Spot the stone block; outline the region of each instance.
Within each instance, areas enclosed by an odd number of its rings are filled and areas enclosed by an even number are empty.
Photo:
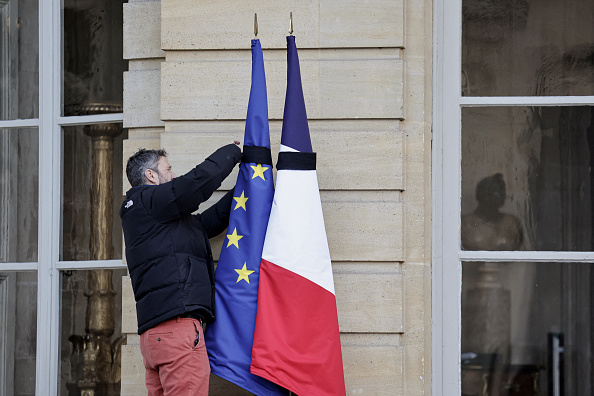
[[[213,0],[201,1],[198,8],[191,0],[162,0],[162,21],[161,40],[163,49],[172,50],[216,49],[232,49],[243,48],[253,36],[254,13],[258,14],[258,36],[265,48],[283,48],[289,31],[289,16],[292,11],[294,34],[300,39],[302,48],[383,47],[402,47],[404,43],[404,0],[368,0],[364,2],[352,0],[305,0],[297,2],[282,2],[267,0],[256,0],[248,2],[235,2],[232,7],[221,7],[219,2]]]
[[[165,52],[161,50],[161,3],[156,1],[146,2],[123,3],[123,55],[124,59],[132,59],[165,58]]]
[[[330,254],[333,261],[402,261],[402,254],[403,238],[402,225],[403,205],[400,199],[400,193],[385,191],[366,192],[362,191],[351,192],[341,191],[323,191],[321,194],[322,204]]]
[[[146,396],[147,390],[145,383],[145,368],[144,368],[142,355],[138,344],[127,345],[123,345],[121,349],[121,395],[132,396]]]
[[[397,52],[375,50],[345,51],[337,50],[302,50],[300,54],[300,66],[304,96],[309,119],[403,119],[404,63]],[[208,52],[184,53],[174,55],[162,64],[162,77],[161,116],[163,120],[236,120],[245,119],[251,81],[251,59],[249,51],[236,51],[219,55]],[[286,89],[286,51],[273,51],[264,53],[270,119],[282,119]]]
[[[160,103],[161,98],[160,79],[160,69],[153,70],[138,70],[124,72],[124,119],[123,124],[124,128],[145,127],[156,127],[165,125],[160,118]]]
[[[135,305],[135,300],[132,288],[130,276],[123,276],[122,279],[122,317],[121,332],[124,333],[137,334],[138,330],[137,319]]]
[[[403,140],[402,135],[391,131],[377,129],[368,131],[330,131],[323,128],[315,130],[315,125],[310,125],[310,132],[313,149],[316,153],[317,171],[320,190],[403,190]],[[277,157],[272,157],[275,162]]]
[[[157,70],[161,68],[161,64],[164,60],[164,57],[159,58],[137,59],[128,61],[128,71],[149,70]]]
[[[341,343],[346,391],[347,395],[381,395],[404,396],[404,384],[403,377],[404,367],[403,358],[404,348],[401,344],[401,339],[399,335],[356,334],[341,334]]]
[[[334,280],[340,329],[341,333],[403,333],[403,274],[400,269],[400,264],[394,263],[361,264],[357,263],[333,263]]]
[[[356,127],[345,127],[343,122],[336,122],[337,127],[332,127],[333,123],[311,123],[310,133],[314,150],[317,154],[317,171],[320,190],[401,190],[403,186],[403,139],[400,133],[376,126],[376,130],[365,131]],[[163,133],[160,140],[170,155],[169,159],[176,174],[183,174],[199,163],[214,150],[234,139],[243,140],[242,123],[228,128],[228,132],[221,131],[210,134],[194,132]],[[271,149],[273,164],[277,162],[280,143],[280,122],[271,122]],[[234,184],[236,179],[230,176],[222,188],[228,191]],[[276,179],[276,170],[273,175]]]
[[[160,140],[160,135],[165,129],[161,127],[154,127],[152,128],[132,128],[128,130],[128,140],[143,139],[151,139]]]
[[[320,20],[319,24],[320,46],[333,48],[348,47],[404,47],[404,1],[400,0],[319,0],[319,12]]]
[[[139,345],[140,343],[140,335],[136,334],[130,334],[130,333],[126,335],[126,340],[125,345],[131,346],[132,345]]]

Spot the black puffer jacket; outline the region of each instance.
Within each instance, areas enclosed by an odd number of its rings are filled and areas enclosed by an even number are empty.
[[[214,322],[214,264],[208,239],[219,234],[227,227],[233,194],[233,190],[201,214],[193,215],[201,203],[208,199],[241,159],[241,151],[234,143],[219,149],[202,163],[186,174],[161,185],[146,185],[134,187],[128,191],[120,210],[126,247],[126,258],[136,302],[139,334],[170,318],[190,311],[198,313],[207,322]]]

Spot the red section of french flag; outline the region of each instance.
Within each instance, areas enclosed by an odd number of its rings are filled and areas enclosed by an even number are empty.
[[[299,395],[345,395],[345,390],[335,294],[315,283],[289,270],[262,259],[260,269],[259,298],[256,323],[257,336],[253,340],[251,373],[267,379]]]

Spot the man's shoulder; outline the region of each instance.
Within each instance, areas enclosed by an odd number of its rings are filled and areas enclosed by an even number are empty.
[[[150,185],[144,185],[140,186],[133,187],[126,192],[126,196],[121,206],[120,211],[120,217],[122,218],[128,211],[132,210],[135,205],[138,206],[140,203],[140,194],[145,190],[151,187]]]

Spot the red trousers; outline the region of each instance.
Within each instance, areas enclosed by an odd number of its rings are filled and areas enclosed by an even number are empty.
[[[146,384],[149,396],[183,396],[208,395],[209,387],[210,366],[204,341],[203,329],[200,321],[190,318],[182,318],[178,317],[164,322],[140,334],[140,347],[146,372]]]

